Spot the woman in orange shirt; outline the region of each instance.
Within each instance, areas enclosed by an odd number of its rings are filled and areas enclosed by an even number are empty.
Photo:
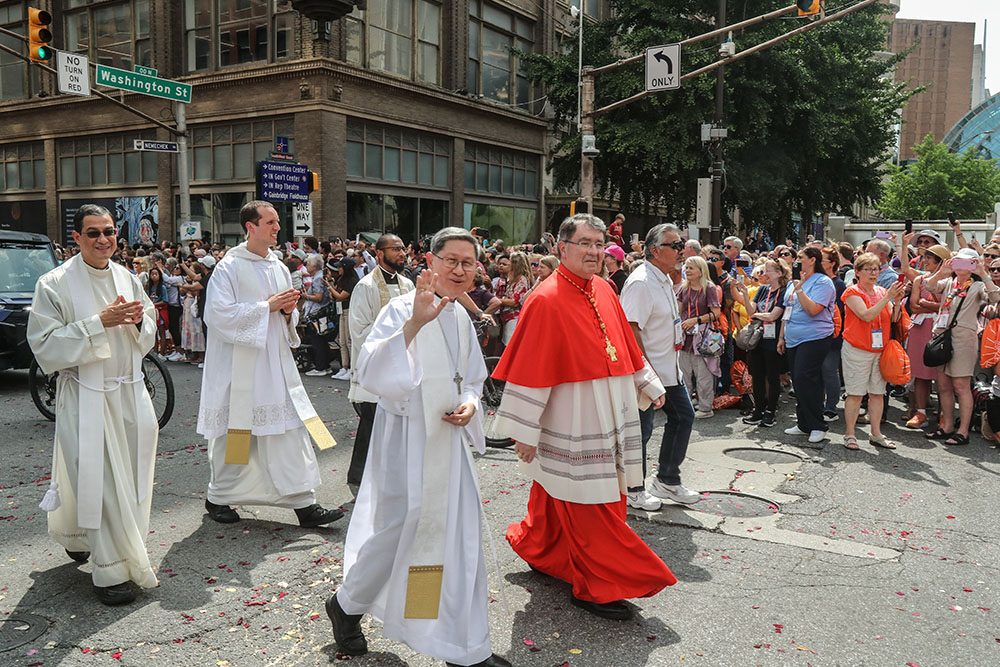
[[[869,398],[868,407],[871,426],[870,443],[877,446],[893,449],[897,446],[882,434],[880,429],[886,381],[881,374],[879,364],[881,353],[890,336],[891,320],[891,302],[898,301],[905,285],[897,281],[888,290],[875,284],[882,266],[879,258],[872,253],[865,253],[856,258],[855,265],[857,283],[844,290],[842,300],[846,304],[841,359],[847,396],[845,403],[846,436],[845,447],[854,450],[860,449],[854,432],[863,396],[866,392]]]

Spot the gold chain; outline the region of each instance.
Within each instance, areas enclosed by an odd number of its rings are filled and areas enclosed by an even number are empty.
[[[595,314],[606,344],[605,351],[612,362],[617,362],[617,351],[607,334],[606,326],[596,304],[596,301],[593,294],[593,284],[589,293],[574,282],[561,271],[561,266],[556,271],[560,276],[584,295],[588,300]]]

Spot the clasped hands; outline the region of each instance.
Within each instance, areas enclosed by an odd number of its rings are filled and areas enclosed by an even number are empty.
[[[114,302],[106,306],[100,311],[99,316],[102,323],[105,328],[110,328],[126,324],[136,324],[141,323],[143,312],[143,306],[141,301],[126,301],[124,297],[119,295]]]
[[[270,312],[280,311],[287,316],[291,314],[300,296],[300,291],[295,289],[288,289],[271,296],[267,300]]]

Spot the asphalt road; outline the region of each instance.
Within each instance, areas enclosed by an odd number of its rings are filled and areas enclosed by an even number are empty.
[[[791,405],[783,401],[777,429],[746,427],[732,409],[698,422],[683,471],[687,485],[704,490],[745,492],[766,500],[719,494],[708,496],[696,511],[669,507],[660,513],[635,513],[629,522],[681,580],[652,598],[635,600],[636,618],[619,623],[597,619],[569,605],[569,586],[533,575],[502,539],[506,524],[523,518],[530,482],[518,472],[512,450],[492,450],[477,458],[486,516],[496,542],[509,615],[505,613],[495,570],[488,567],[493,650],[522,666],[763,665],[991,666],[1000,664],[1000,607],[996,510],[1000,454],[976,436],[967,448],[950,449],[891,426],[886,431],[902,443],[898,451],[875,449],[862,437],[860,453],[843,449],[843,421],[834,424],[832,440],[816,448],[781,431],[790,424]],[[224,526],[205,519],[203,501],[208,472],[204,441],[194,432],[201,372],[188,365],[170,364],[177,390],[177,410],[160,437],[148,549],[161,584],[124,608],[104,608],[91,594],[89,566],[73,563],[47,535],[45,514],[36,507],[48,483],[53,425],[41,419],[29,400],[26,373],[0,373],[0,449],[5,506],[0,513],[0,664],[25,667],[60,665],[315,665],[338,661],[322,603],[340,581],[342,548],[352,505],[345,479],[357,419],[346,400],[346,383],[324,378],[303,378],[318,410],[341,445],[318,455],[325,484],[317,491],[321,503],[345,508],[349,515],[326,529],[299,529],[290,510],[242,508],[242,522]],[[442,665],[381,636],[379,624],[365,619],[371,654],[351,661],[358,666]],[[761,454],[761,447],[780,449],[784,454]]]

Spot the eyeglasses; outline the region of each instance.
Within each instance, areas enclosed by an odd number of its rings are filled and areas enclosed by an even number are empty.
[[[780,253],[779,252],[779,256],[785,257],[789,257],[793,256],[792,252],[784,251]]]
[[[657,244],[657,247],[663,247],[670,248],[678,252],[682,251],[685,247],[685,241],[677,240],[673,242]]]
[[[603,252],[607,246],[605,243],[593,243],[585,241],[581,242],[565,241],[566,243],[578,246],[584,253],[590,252],[591,250],[595,250],[599,252]]]
[[[540,265],[539,264],[538,262],[532,262],[531,265],[531,267],[536,268]]]
[[[991,260],[1000,259],[1000,255],[986,253],[985,255],[984,253],[984,258],[990,259]]]
[[[103,235],[103,236],[108,237],[114,237],[117,233],[114,227],[110,227],[103,230],[99,230],[91,229],[86,231],[86,236],[91,239],[96,239]]]
[[[723,245],[724,249],[733,249],[734,247],[735,246],[729,245]]]
[[[707,261],[712,262],[721,262],[723,258],[714,255],[707,258],[706,257]]]
[[[922,237],[916,240],[917,245],[924,245],[929,246],[935,243],[934,239],[926,237]]]
[[[430,253],[439,259],[449,270],[453,270],[460,265],[464,271],[473,271],[476,267],[476,262],[469,260],[461,261],[452,257],[442,257],[434,253]]]
[[[880,272],[880,268],[878,267],[868,267],[866,268],[856,269],[856,271],[869,273],[876,274]]]

